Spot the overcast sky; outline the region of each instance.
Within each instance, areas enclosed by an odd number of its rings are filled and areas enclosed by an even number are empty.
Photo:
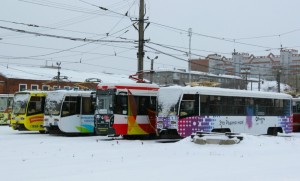
[[[131,21],[138,17],[139,7],[139,0],[1,0],[0,15],[0,63],[4,65],[14,64],[43,65],[47,62],[51,65],[61,61],[61,67],[75,70],[109,72],[127,74],[134,74],[137,70],[137,50],[135,42],[138,38],[138,33],[132,24],[137,21]],[[145,32],[145,39],[149,40],[145,47],[144,70],[150,70],[150,62],[147,57],[153,58],[158,56],[153,68],[187,68],[187,63],[189,47],[188,29],[192,27],[191,46],[192,58],[204,57],[210,54],[217,53],[230,58],[233,50],[252,54],[259,56],[267,55],[271,52],[278,55],[280,46],[298,50],[300,46],[299,38],[300,32],[299,9],[300,1],[294,0],[206,0],[145,0],[146,8],[146,17],[150,23]],[[87,42],[62,39],[62,36],[74,38],[115,41],[113,42]],[[3,29],[2,27],[31,32],[35,34],[26,34]],[[37,36],[37,34],[54,35],[58,38],[41,36]],[[41,27],[33,27],[25,24],[33,24]],[[128,10],[128,16],[125,15]]]

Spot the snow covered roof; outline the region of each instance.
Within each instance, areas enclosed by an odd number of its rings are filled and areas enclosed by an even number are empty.
[[[58,68],[34,67],[10,65],[1,68],[0,75],[1,75],[8,78],[20,79],[39,80],[52,80],[58,73]],[[130,76],[126,75],[116,74],[112,74],[97,72],[87,72],[71,70],[61,68],[60,71],[60,76],[62,77],[66,76],[67,77],[67,81],[76,82],[83,82],[87,79],[92,78],[99,79],[103,82],[105,83],[114,82],[121,82],[134,83],[135,81],[128,78]]]
[[[199,86],[195,87],[188,87],[172,86],[170,87],[166,87],[160,88],[158,95],[160,97],[165,97],[170,95],[170,92],[176,92],[177,96],[175,95],[169,96],[173,98],[177,98],[179,97],[181,93],[190,94],[200,94],[211,95],[220,96],[220,95],[240,97],[250,97],[263,98],[290,99],[293,97],[287,94],[271,92],[264,92],[256,91],[244,90],[228,89],[212,87],[203,87]]]
[[[191,71],[191,74],[194,75],[203,75],[213,77],[225,78],[236,79],[242,79],[241,77],[232,75],[218,74],[219,75],[215,74],[206,72],[198,71]],[[178,69],[164,68],[160,68],[153,71],[158,72],[165,72],[182,73],[189,74],[189,72],[184,70]],[[150,70],[144,70],[144,72],[150,72]]]

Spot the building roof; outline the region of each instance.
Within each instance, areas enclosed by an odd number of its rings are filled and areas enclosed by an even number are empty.
[[[41,80],[50,80],[54,79],[54,77],[58,75],[58,70],[56,66],[56,68],[50,67],[36,67],[30,66],[32,67],[25,66],[7,65],[9,66],[4,66],[0,67],[0,75],[4,76],[4,77],[12,79],[18,79]],[[96,79],[100,79],[102,83],[103,82],[107,83],[112,82],[125,82],[132,83],[136,81],[131,80],[128,75],[116,74],[105,73],[97,72],[87,72],[71,70],[61,68],[60,71],[60,76],[66,78],[64,81],[69,82],[85,82],[86,79],[90,79],[91,78]]]

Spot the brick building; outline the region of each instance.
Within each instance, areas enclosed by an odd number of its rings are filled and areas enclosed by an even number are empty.
[[[102,73],[72,71],[74,70],[59,69],[60,75],[58,80],[58,67],[35,67],[15,66],[10,65],[5,67],[0,68],[0,94],[13,94],[18,91],[27,90],[44,90],[67,89],[96,89],[97,84],[100,82],[134,82],[129,79],[127,75],[122,75]]]

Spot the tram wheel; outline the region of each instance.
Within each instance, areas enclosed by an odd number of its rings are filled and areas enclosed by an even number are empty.
[[[283,133],[283,131],[281,127],[269,127],[267,131],[267,135],[277,136],[278,134],[278,132]]]
[[[44,130],[40,130],[39,133],[44,134],[47,132]]]

